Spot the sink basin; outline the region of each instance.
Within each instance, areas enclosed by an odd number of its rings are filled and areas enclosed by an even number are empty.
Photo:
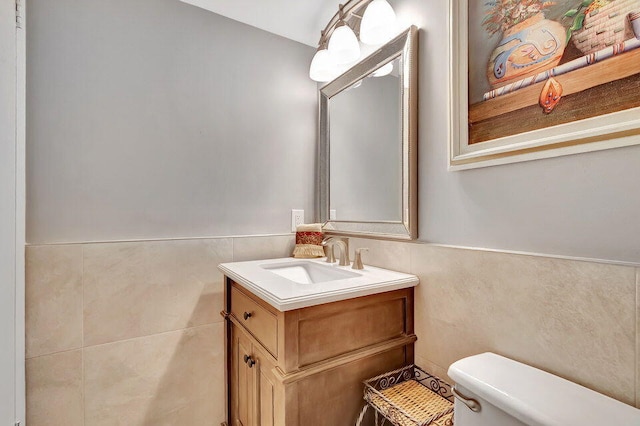
[[[392,271],[367,265],[361,270],[352,270],[350,266],[342,266],[326,263],[325,259],[308,259],[280,258],[223,263],[218,266],[225,276],[254,294],[278,310],[282,312],[379,293],[416,286],[419,278],[414,275]]]
[[[260,265],[260,267],[280,276],[300,284],[312,284],[332,281],[361,276],[361,274],[347,270],[341,269],[334,267],[306,261],[299,261],[295,262],[291,262],[275,264],[268,264]]]

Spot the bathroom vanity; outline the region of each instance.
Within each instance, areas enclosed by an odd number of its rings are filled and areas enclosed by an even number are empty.
[[[228,426],[296,426],[301,425],[328,426],[353,425],[364,404],[362,380],[413,362],[413,345],[416,339],[413,327],[413,287],[419,282],[415,276],[367,266],[361,272],[315,260],[274,259],[269,260],[221,264],[219,268],[225,273],[225,309],[222,313],[227,320],[226,339]]]

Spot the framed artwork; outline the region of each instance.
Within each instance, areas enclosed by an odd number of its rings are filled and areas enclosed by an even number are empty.
[[[640,144],[640,0],[451,0],[451,138],[449,165],[452,170],[487,166]]]

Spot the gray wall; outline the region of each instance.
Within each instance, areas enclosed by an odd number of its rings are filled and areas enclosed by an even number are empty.
[[[16,369],[16,344],[15,340],[16,314],[15,310],[16,302],[16,144],[16,54],[15,3],[5,1],[0,3],[0,336],[4,336],[0,339],[0,424],[12,424],[16,419],[16,402]]]
[[[28,53],[28,240],[33,243],[64,241],[285,232],[289,229],[289,208],[306,208],[308,218],[313,205],[316,86],[306,77],[313,50],[172,0],[89,2],[31,0]],[[401,20],[421,27],[420,72],[419,239],[436,243],[640,262],[640,199],[637,188],[640,177],[640,146],[457,172],[447,172],[448,118],[448,40],[449,0],[391,0]]]
[[[456,245],[503,249],[636,262],[640,262],[640,198],[638,189],[640,180],[640,146],[630,147],[466,171],[448,172],[448,75],[449,51],[448,38],[449,0],[392,0],[391,4],[402,21],[415,24],[422,29],[420,38],[419,107],[419,238],[424,241]]]
[[[316,84],[308,78],[308,68],[314,49],[173,0],[116,0],[110,1],[30,0],[28,39],[28,165],[28,243],[276,233],[290,232],[290,208],[304,208],[312,218],[317,99]]]

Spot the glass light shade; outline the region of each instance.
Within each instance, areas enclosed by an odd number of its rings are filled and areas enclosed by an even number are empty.
[[[312,80],[319,82],[326,82],[331,80],[336,77],[338,72],[337,67],[330,54],[325,48],[317,51],[312,60],[310,67],[309,75]]]
[[[393,62],[389,62],[375,71],[371,74],[374,77],[380,77],[388,75],[393,71]]]
[[[374,45],[379,45],[387,42],[395,35],[396,25],[396,15],[390,4],[385,0],[373,0],[367,7],[362,18],[360,30],[360,38],[363,43]]]
[[[357,37],[348,25],[342,25],[335,29],[329,41],[328,50],[334,61],[338,64],[344,64],[353,62],[359,59],[360,55],[360,47]]]

